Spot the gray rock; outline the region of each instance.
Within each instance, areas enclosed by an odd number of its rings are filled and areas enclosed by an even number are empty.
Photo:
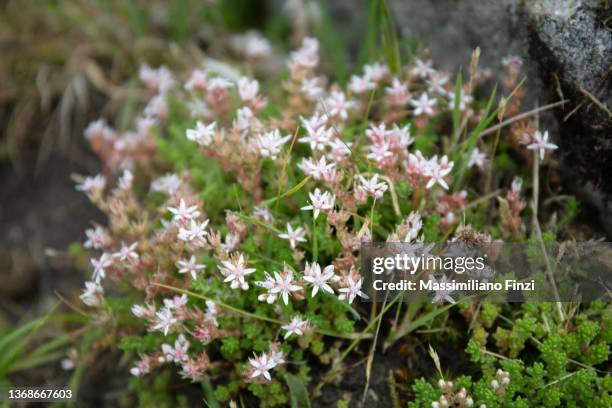
[[[531,58],[539,64],[541,77],[547,90],[556,90],[555,98],[563,97],[571,100],[563,111],[556,112],[560,125],[560,151],[563,157],[566,179],[585,200],[598,208],[604,228],[612,235],[612,113],[612,30],[604,25],[610,23],[611,11],[610,6],[605,7],[603,2],[595,0],[536,0],[527,3],[525,7],[529,20]]]
[[[465,71],[469,66],[472,50],[481,47],[481,66],[491,69],[498,80],[501,73],[501,59],[509,53],[525,57],[527,48],[527,31],[518,14],[514,0],[407,0],[391,0],[390,5],[402,37],[417,37],[428,50],[434,61],[439,67],[453,72],[462,66]]]
[[[472,51],[477,47],[481,48],[480,66],[491,70],[495,80],[500,80],[503,72],[501,61],[503,57],[512,54],[528,58],[528,31],[519,8],[514,0],[389,0],[389,5],[401,38],[415,38],[426,49],[437,67],[452,72],[462,69],[466,72],[469,67]],[[329,0],[325,3],[338,28],[353,34],[349,39],[353,49],[358,50],[366,27],[367,0]],[[527,73],[537,82],[536,67],[527,60]]]

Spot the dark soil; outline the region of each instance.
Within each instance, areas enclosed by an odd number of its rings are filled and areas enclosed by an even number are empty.
[[[18,174],[10,161],[0,161],[0,264],[0,277],[3,283],[0,287],[0,309],[5,320],[14,323],[45,313],[52,301],[57,300],[56,291],[69,298],[83,282],[83,276],[73,268],[69,259],[63,253],[70,244],[83,239],[85,230],[90,224],[91,220],[103,222],[103,216],[88,200],[83,194],[76,191],[70,177],[71,173],[87,174],[90,170],[83,168],[68,158],[54,155],[36,173],[35,160],[22,161],[22,171]],[[49,249],[56,250],[58,256],[48,257]]]
[[[382,346],[386,337],[389,324],[383,324],[379,333],[378,346],[373,359],[368,390],[364,400],[363,396],[366,383],[366,363],[372,341],[363,341],[345,361],[344,370],[337,380],[326,385],[321,389],[321,393],[312,402],[312,406],[318,408],[336,408],[338,400],[347,399],[351,401],[349,406],[361,408],[370,407],[393,407],[393,398],[397,398],[401,406],[405,406],[408,400],[413,398],[410,386],[418,377],[434,378],[438,375],[433,361],[428,350],[430,344],[444,344],[444,348],[437,348],[436,351],[444,364],[442,368],[449,377],[474,374],[477,369],[470,361],[461,338],[450,338],[446,333],[422,334],[418,336],[408,336],[399,340],[383,353]],[[309,362],[312,368],[313,383],[317,384],[329,370],[329,366],[324,366],[315,362]],[[464,333],[468,331],[469,321],[448,331]],[[453,322],[464,322],[464,318],[458,316]],[[395,311],[391,310],[389,316],[393,315]]]

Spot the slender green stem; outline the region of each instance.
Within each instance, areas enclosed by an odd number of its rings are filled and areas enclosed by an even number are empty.
[[[373,237],[373,233],[374,217],[374,211],[376,203],[377,202],[376,197],[374,197],[372,205],[370,212],[370,237]]]
[[[265,316],[258,315],[235,307],[207,296],[192,292],[187,290],[172,286],[154,282],[152,284],[155,286],[161,287],[179,293],[207,301],[211,301],[222,308],[244,317],[267,322],[279,325],[283,325],[283,323],[279,320]],[[354,340],[353,344],[364,338],[368,338],[371,336],[363,336],[364,333],[354,334],[348,334],[338,333],[326,330],[315,328],[315,332],[331,337]]]
[[[308,176],[303,179],[295,186],[286,192],[273,198],[266,200],[261,203],[261,205],[268,205],[274,202],[283,198],[294,194],[302,188],[311,178],[311,176]]]
[[[245,317],[277,324],[282,324],[282,322],[276,319],[271,318],[266,316],[262,316],[252,313],[248,312],[225,303],[209,297],[204,295],[198,294],[187,290],[172,286],[159,283],[153,282],[153,285],[167,289],[193,297],[195,297],[207,301],[212,301],[217,305],[223,308]]]
[[[271,231],[272,231],[277,234],[281,234],[282,232],[277,228],[270,224],[265,223],[253,217],[245,215],[241,213],[235,213],[238,217],[244,220],[255,224]]]
[[[316,219],[317,218],[313,217],[312,226],[312,252],[313,262],[317,262],[318,258],[318,249],[317,228],[317,224]]]
[[[395,297],[392,301],[387,304],[375,318],[371,320],[364,330],[360,333],[358,337],[351,343],[340,357],[335,363],[332,370],[338,367],[341,363],[348,355],[359,342],[363,337],[363,336],[371,330],[382,317],[399,299],[401,294]]]

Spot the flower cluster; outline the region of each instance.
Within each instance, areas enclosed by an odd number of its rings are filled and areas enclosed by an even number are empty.
[[[269,371],[278,366],[285,363],[285,357],[282,351],[280,351],[277,344],[273,343],[270,347],[270,351],[267,353],[263,353],[259,355],[255,355],[248,360],[250,366],[246,374],[247,379],[250,381],[259,377],[263,377],[266,381],[271,381],[271,375]]]
[[[103,174],[80,179],[78,186],[108,216],[108,227],[96,226],[87,230],[85,242],[92,274],[80,299],[102,315],[111,307],[105,300],[104,288],[116,281],[140,294],[130,310],[159,344],[144,351],[130,373],[142,377],[164,364],[178,365],[182,377],[199,382],[217,368],[209,357],[221,353],[248,384],[275,381],[271,370],[283,370],[293,347],[302,347],[331,333],[344,338],[355,323],[348,318],[361,299],[367,298],[358,260],[361,243],[377,239],[384,241],[423,242],[430,233],[451,236],[467,207],[468,191],[460,181],[470,167],[484,172],[491,161],[485,143],[470,148],[464,139],[450,149],[439,148],[435,140],[427,140],[438,121],[453,113],[465,127],[477,124],[485,114],[471,96],[480,76],[457,88],[450,84],[448,75],[433,68],[433,62],[419,59],[395,72],[380,61],[364,66],[362,75],[353,75],[346,88],[317,73],[320,59],[318,39],[307,37],[287,59],[288,77],[271,84],[225,66],[198,68],[179,78],[165,68],[142,67],[139,77],[150,98],[131,131],[118,132],[101,119],[89,125],[84,134],[103,162]],[[270,45],[258,35],[247,33],[232,44],[254,66],[271,54]],[[520,233],[521,183],[515,182],[505,198],[504,228]],[[471,406],[471,399],[462,388],[456,392],[447,384],[448,391],[436,406]],[[527,147],[540,153],[554,148],[546,133],[538,133]],[[449,293],[437,293],[435,301],[453,301]],[[250,352],[241,354],[242,344]]]
[[[466,388],[462,387],[459,391],[454,390],[455,387],[452,381],[446,381],[443,379],[438,380],[438,387],[443,393],[438,400],[431,403],[431,408],[442,408],[455,407],[466,408],[474,406],[474,401],[472,397],[468,395]]]
[[[495,378],[490,382],[491,386],[497,394],[503,395],[508,384],[510,384],[510,376],[508,372],[501,370],[503,369],[498,369],[496,373]]]

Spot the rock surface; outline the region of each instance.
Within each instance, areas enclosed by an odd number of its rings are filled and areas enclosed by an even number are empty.
[[[521,10],[514,0],[388,0],[391,12],[400,35],[404,39],[411,38],[416,39],[428,52],[437,68],[452,71],[468,69],[472,52],[477,47],[481,48],[480,66],[491,70],[496,80],[502,73],[501,59],[507,55],[514,54],[526,58],[528,54],[528,31]],[[366,11],[368,2],[364,0],[328,0],[326,4],[339,29],[352,33],[351,43],[358,48],[367,23]],[[536,65],[527,65],[528,74],[537,80]]]
[[[556,113],[560,124],[560,146],[568,183],[587,201],[598,208],[604,228],[611,234],[612,224],[612,30],[604,24],[610,24],[612,13],[610,6],[604,7],[603,2],[595,0],[572,1],[564,0],[539,0],[527,3],[526,8],[529,21],[531,59],[538,62],[542,79],[548,91],[555,90],[552,97],[570,99],[564,110]]]
[[[513,0],[463,0],[459,1],[445,0],[391,0],[390,5],[402,37],[417,37],[428,50],[436,64],[445,69],[454,71],[461,67],[465,70],[469,67],[472,50],[481,47],[481,66],[491,69],[494,75],[502,73],[501,59],[510,54],[526,56],[527,44],[527,32]]]

